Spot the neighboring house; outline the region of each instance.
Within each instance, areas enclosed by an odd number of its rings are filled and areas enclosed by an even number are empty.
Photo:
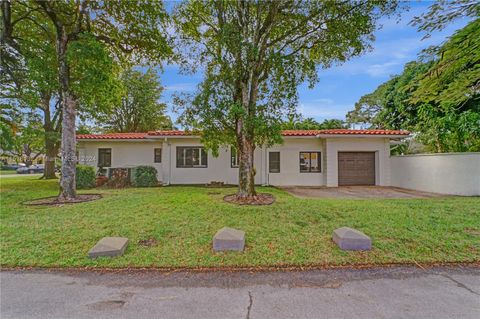
[[[381,130],[359,130],[331,129],[329,130],[291,130],[283,131],[283,144],[267,148],[257,148],[255,152],[256,183],[264,185],[287,186],[328,186],[335,187],[341,185],[371,185],[390,186],[390,141],[405,138],[409,133],[405,131]],[[79,158],[79,163],[99,167],[123,168],[144,165],[154,166],[158,172],[158,179],[165,184],[204,184],[213,181],[223,182],[227,184],[238,184],[238,158],[233,147],[224,147],[219,150],[219,156],[215,157],[204,149],[198,137],[182,131],[154,131],[146,133],[117,133],[97,135],[77,135]]]

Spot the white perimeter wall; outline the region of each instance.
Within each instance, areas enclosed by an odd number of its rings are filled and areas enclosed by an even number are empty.
[[[391,181],[393,186],[423,191],[447,194],[472,196],[476,195],[480,195],[480,153],[447,153],[445,154],[430,154],[418,155],[396,156],[391,156]]]

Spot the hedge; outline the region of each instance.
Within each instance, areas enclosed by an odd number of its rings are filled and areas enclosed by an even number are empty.
[[[86,189],[95,187],[96,182],[95,169],[94,167],[85,165],[77,165],[76,168],[76,185],[77,189]]]
[[[140,166],[135,168],[133,173],[132,180],[132,185],[136,187],[150,187],[157,186],[158,184],[157,175],[157,171],[154,167],[150,166]]]

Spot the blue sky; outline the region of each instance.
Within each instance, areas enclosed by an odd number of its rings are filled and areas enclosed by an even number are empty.
[[[337,118],[344,119],[347,112],[352,109],[356,101],[363,95],[374,91],[377,86],[389,79],[391,75],[398,74],[402,71],[404,64],[415,59],[421,50],[431,45],[436,45],[441,43],[456,30],[462,27],[467,23],[466,19],[456,21],[440,32],[434,32],[430,38],[422,40],[424,33],[418,33],[414,27],[408,25],[409,21],[415,16],[427,11],[430,1],[410,2],[410,11],[402,13],[401,18],[382,19],[383,28],[375,33],[376,40],[373,44],[373,50],[353,59],[343,64],[319,71],[320,82],[312,89],[308,88],[306,84],[299,87],[299,112],[305,117],[312,117],[318,120]],[[180,92],[194,92],[198,83],[202,80],[202,74],[188,75],[181,75],[177,66],[168,64],[160,75],[161,82],[165,89],[162,100],[169,105],[169,115],[175,120],[178,115],[174,113],[171,107],[171,100],[172,94]]]

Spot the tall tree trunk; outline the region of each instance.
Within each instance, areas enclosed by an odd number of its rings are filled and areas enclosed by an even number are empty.
[[[46,139],[45,144],[46,154],[45,167],[44,174],[42,178],[45,179],[55,179],[57,178],[55,172],[55,161],[58,153],[58,149],[56,143],[57,142],[51,141],[47,136]]]
[[[59,200],[64,201],[72,200],[76,198],[76,178],[75,174],[76,164],[76,141],[75,130],[76,108],[77,101],[70,90],[69,81],[70,76],[68,63],[66,55],[67,54],[68,38],[65,28],[62,26],[57,32],[57,53],[59,68],[59,75],[62,115],[62,132],[61,151],[62,163]]]
[[[239,163],[239,182],[238,186],[237,197],[243,199],[256,196],[255,185],[255,175],[256,173],[254,165],[254,153],[255,147],[253,141],[246,138],[244,134],[239,135],[237,145],[238,143]]]
[[[236,133],[239,156],[239,182],[237,196],[240,199],[253,198],[256,196],[255,185],[255,181],[254,152],[255,148],[254,139],[254,133],[252,127],[245,123],[244,118],[239,118],[236,123]],[[252,97],[256,98],[256,96],[252,96],[247,88],[247,84],[243,83],[240,90],[241,94],[241,102],[247,114],[251,113]]]
[[[42,177],[44,179],[56,179],[55,170],[55,161],[58,154],[58,148],[56,139],[55,135],[56,135],[55,129],[51,118],[50,107],[51,95],[48,93],[42,93],[41,102],[44,113],[44,121],[43,126],[45,134],[45,148],[46,152],[45,167],[44,173]]]

